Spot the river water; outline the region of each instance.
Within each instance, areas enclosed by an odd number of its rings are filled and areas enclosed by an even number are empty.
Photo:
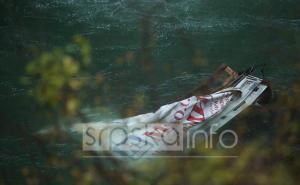
[[[259,1],[247,0],[243,1],[235,0],[187,0],[183,1],[149,0],[40,0],[33,1],[24,0],[22,1],[1,1],[0,44],[0,112],[2,132],[1,139],[1,164],[7,173],[18,174],[13,168],[29,164],[27,151],[20,149],[22,137],[14,137],[16,127],[10,127],[11,124],[26,126],[30,131],[31,123],[35,128],[41,120],[35,119],[35,108],[30,108],[30,101],[26,96],[31,89],[23,86],[20,82],[20,77],[25,75],[24,66],[32,59],[31,50],[36,49],[43,51],[68,44],[74,35],[80,35],[90,40],[92,51],[92,67],[89,78],[93,80],[96,73],[101,72],[112,89],[107,106],[113,111],[107,116],[117,117],[121,115],[117,107],[129,104],[130,97],[137,93],[155,93],[157,98],[152,99],[143,111],[149,111],[163,104],[170,102],[176,97],[195,87],[202,80],[209,76],[216,67],[223,63],[227,64],[238,71],[245,69],[256,64],[266,63],[265,76],[272,81],[275,94],[284,91],[295,77],[294,66],[299,59],[300,39],[300,21],[299,0],[271,0]],[[142,56],[144,52],[148,56],[143,62],[143,57],[136,57],[135,63],[141,63],[133,66],[129,63],[120,67],[116,62],[118,58],[131,55]],[[94,122],[106,116],[101,113],[91,113],[87,115]],[[149,65],[149,69],[145,75],[138,66]],[[13,182],[14,175],[7,180]]]

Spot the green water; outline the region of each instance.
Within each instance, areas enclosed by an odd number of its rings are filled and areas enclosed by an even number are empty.
[[[27,95],[31,89],[20,84],[20,77],[26,75],[23,68],[34,56],[34,50],[45,51],[58,46],[63,46],[70,42],[73,36],[79,34],[90,40],[92,49],[92,66],[89,78],[92,82],[96,73],[102,73],[111,89],[109,93],[102,92],[106,104],[112,111],[108,116],[119,117],[119,106],[130,104],[129,98],[137,93],[155,94],[143,111],[149,111],[171,101],[176,97],[195,87],[201,79],[205,79],[220,64],[225,63],[237,70],[242,70],[255,64],[266,63],[265,76],[272,81],[275,93],[280,93],[286,89],[295,76],[293,69],[294,64],[299,60],[300,38],[300,2],[296,0],[272,0],[258,1],[248,0],[244,1],[232,0],[187,0],[183,1],[143,0],[114,1],[106,0],[65,0],[9,1],[1,0],[0,5],[0,56],[0,104],[1,134],[0,139],[1,145],[0,164],[7,182],[20,182],[14,178],[19,174],[18,169],[25,165],[41,166],[44,171],[51,167],[43,166],[37,159],[37,164],[32,164],[29,153],[35,148],[34,144],[25,143],[20,135],[15,133],[18,125],[30,130],[37,130],[39,124],[44,126],[43,121],[38,116],[38,107],[34,106]],[[114,61],[128,53],[133,53],[137,56],[134,62],[120,66]],[[88,118],[95,121],[105,116],[100,113],[87,114]],[[70,151],[66,145],[56,145],[57,149],[64,155]],[[141,66],[150,64],[152,66],[147,74],[141,72]],[[205,61],[205,65],[197,65],[192,61],[196,58]],[[141,56],[146,53],[148,57],[145,62]],[[87,108],[92,102],[85,102]],[[36,153],[37,158],[43,154]],[[90,92],[94,95],[99,92]],[[27,144],[29,147],[20,147]]]

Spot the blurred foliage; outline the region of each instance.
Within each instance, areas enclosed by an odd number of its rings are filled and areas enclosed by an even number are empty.
[[[286,91],[278,96],[267,108],[267,112],[259,111],[255,108],[249,110],[240,115],[237,122],[232,128],[242,137],[248,133],[247,129],[254,126],[253,121],[259,124],[258,129],[265,129],[261,124],[263,119],[267,122],[273,124],[267,128],[272,128],[266,136],[266,131],[260,135],[259,131],[252,139],[229,151],[220,148],[204,149],[202,144],[187,152],[191,155],[214,156],[226,156],[237,155],[237,158],[228,158],[224,157],[214,158],[178,158],[144,159],[137,161],[124,161],[112,158],[83,159],[79,148],[75,149],[72,156],[61,156],[54,152],[43,152],[45,157],[45,164],[56,168],[63,169],[63,173],[58,173],[50,180],[56,184],[78,184],[82,185],[95,184],[161,184],[165,185],[190,184],[223,185],[229,184],[244,185],[251,184],[264,185],[275,184],[273,185],[296,184],[300,181],[298,174],[300,167],[299,151],[295,149],[299,144],[300,129],[299,125],[300,105],[299,93],[300,89],[300,77]],[[81,62],[75,55],[71,55],[68,49],[56,49],[49,53],[45,53],[28,65],[26,69],[29,74],[41,77],[44,81],[39,81],[34,84],[34,95],[39,103],[55,107],[66,97],[70,99],[69,94],[79,102],[80,98],[72,94],[83,87],[83,82],[77,83],[72,77],[81,74],[80,68],[84,68],[89,62]],[[43,184],[48,179],[33,166],[24,168],[20,171],[28,184]],[[132,107],[127,109],[125,115],[134,115],[148,100],[142,93],[132,97]],[[76,36],[75,43],[65,48],[84,47],[77,42],[88,43],[82,38]],[[88,56],[83,57],[84,53],[90,50],[86,49],[81,56],[82,61],[90,61]],[[52,139],[47,137],[42,139],[33,138],[47,143]],[[64,108],[72,114],[77,107],[69,109],[66,104]],[[59,131],[68,138],[64,142],[73,142],[64,131]],[[256,114],[255,120],[249,119],[251,114]],[[120,58],[116,63],[123,63]],[[102,82],[101,76],[96,79]],[[52,93],[43,93],[48,90]]]
[[[267,185],[271,184],[278,185],[285,185],[298,184],[300,179],[299,175],[300,165],[299,151],[300,141],[300,127],[299,123],[300,117],[300,101],[299,97],[300,85],[299,77],[286,91],[278,96],[271,104],[267,106],[268,112],[251,109],[239,116],[238,120],[238,124],[231,128],[239,133],[241,138],[248,134],[247,128],[255,126],[255,122],[260,125],[257,129],[265,129],[262,124],[262,120],[267,118],[266,122],[273,124],[268,126],[267,129],[253,137],[251,140],[241,144],[234,149],[229,151],[216,149],[207,150],[203,150],[203,147],[199,146],[193,151],[189,152],[194,155],[215,156],[226,156],[237,155],[237,158],[228,158],[224,157],[195,159],[191,158],[183,159],[160,159],[154,162],[150,161],[144,166],[138,166],[142,173],[150,174],[148,176],[150,183],[155,179],[156,184],[172,185],[175,184],[211,184],[215,185],[224,184],[239,184],[243,185],[248,184]],[[256,120],[246,119],[252,114],[256,115]],[[300,73],[300,68],[297,69]]]
[[[90,63],[91,59],[90,54],[91,52],[89,42],[81,36],[74,36],[72,43],[62,48],[56,48],[49,52],[42,52],[39,57],[28,64],[26,68],[26,72],[31,78],[31,80],[25,77],[21,80],[26,84],[32,85],[32,95],[40,104],[45,105],[61,112],[61,108],[66,115],[74,115],[78,110],[80,103],[79,93],[87,84],[86,80],[78,79],[82,76],[85,76],[85,70]],[[101,82],[103,80],[101,76],[97,76],[97,81]]]
[[[268,125],[269,133],[258,133],[248,141],[229,151],[217,147],[213,149],[204,149],[202,144],[188,152],[189,155],[216,156],[226,156],[237,155],[237,158],[181,158],[143,159],[139,161],[124,161],[112,158],[83,159],[80,148],[74,148],[72,155],[64,156],[44,147],[45,143],[62,141],[66,143],[73,143],[78,141],[71,137],[68,132],[59,129],[55,130],[55,135],[46,135],[39,137],[27,135],[28,142],[35,142],[43,156],[43,163],[52,167],[62,170],[62,173],[56,173],[51,176],[51,180],[44,174],[39,171],[39,167],[33,166],[26,166],[21,169],[21,173],[27,185],[42,184],[46,182],[53,184],[78,184],[82,185],[95,184],[161,184],[165,185],[188,184],[224,185],[228,184],[245,185],[249,184],[266,185],[272,184],[276,185],[295,184],[300,180],[298,174],[300,167],[299,151],[295,147],[299,147],[300,135],[299,117],[300,105],[299,93],[300,89],[300,77],[284,92],[280,94],[268,107],[267,112],[250,109],[240,115],[233,128],[242,137],[248,134],[250,128],[257,122],[258,129],[266,129],[261,124],[263,120],[273,125]],[[30,62],[25,69],[30,78],[23,78],[23,82],[32,86],[32,96],[40,105],[48,107],[61,115],[76,116],[78,112],[83,99],[80,93],[87,85],[87,81],[77,78],[86,75],[90,60],[91,49],[88,40],[76,35],[72,43],[63,48],[56,48],[49,52],[44,52],[36,59]],[[138,113],[151,100],[144,93],[138,92],[130,98],[132,104],[123,106],[123,115],[132,116]],[[140,53],[129,52],[122,56],[116,58],[115,65],[131,65],[133,60],[150,56],[151,47],[147,43]],[[201,66],[206,63],[200,52],[196,52],[193,62],[195,66]],[[141,72],[146,74],[152,71],[146,63],[151,63],[151,58],[138,65],[145,65]],[[102,84],[105,79],[101,74],[95,74],[95,80],[97,84]],[[111,91],[111,86],[105,82],[103,89],[108,95]],[[104,98],[97,95],[94,101],[100,101]],[[251,114],[255,114],[255,120],[251,119]]]

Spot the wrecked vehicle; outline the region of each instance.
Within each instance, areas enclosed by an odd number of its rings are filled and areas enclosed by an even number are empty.
[[[98,124],[85,124],[84,129],[84,142],[88,143],[87,140],[93,140],[98,141],[85,146],[83,150],[90,151],[108,150],[114,154],[130,156],[142,156],[151,155],[159,151],[175,151],[184,150],[184,145],[188,145],[182,137],[197,131],[216,132],[233,118],[250,106],[264,104],[270,100],[272,94],[270,82],[250,74],[258,67],[254,67],[240,73],[236,72],[227,65],[221,65],[213,74],[209,79],[191,92],[182,100],[160,107],[157,111],[123,119],[116,120],[109,124],[110,129],[105,128],[107,132],[104,134],[102,126],[92,138],[92,131],[87,129]],[[120,131],[114,133],[111,131]],[[173,145],[168,145],[173,142]]]

